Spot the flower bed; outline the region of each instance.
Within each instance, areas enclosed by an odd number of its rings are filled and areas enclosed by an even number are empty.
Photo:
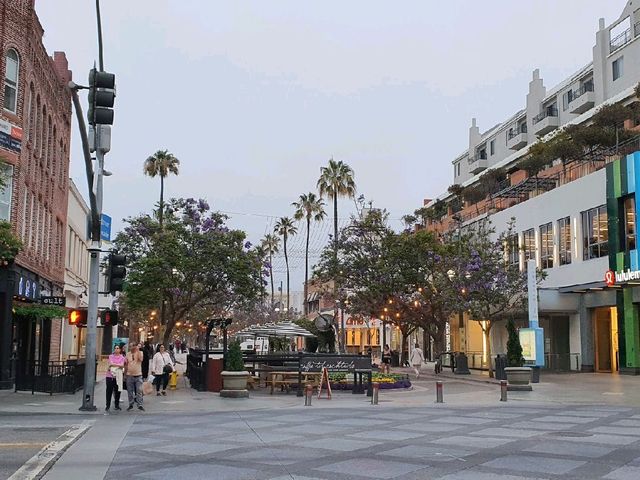
[[[372,376],[372,381],[378,383],[380,389],[399,389],[412,387],[408,375],[402,374],[388,374],[374,373]],[[329,375],[332,390],[353,390],[353,383],[352,376],[345,373],[332,373]]]

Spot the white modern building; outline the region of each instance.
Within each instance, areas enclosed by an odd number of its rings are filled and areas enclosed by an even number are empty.
[[[633,0],[627,3],[619,19],[607,26],[604,19],[600,20],[593,50],[593,61],[553,88],[546,88],[538,70],[534,71],[522,109],[500,124],[481,134],[475,118],[469,130],[468,147],[453,162],[453,183],[466,187],[477,184],[487,171],[500,168],[505,174],[502,186],[487,199],[470,205],[467,201],[459,211],[453,211],[451,205],[452,195],[446,193],[424,204],[433,208],[439,200],[450,206],[442,221],[428,223],[427,228],[438,230],[453,228],[454,212],[467,225],[489,217],[497,232],[506,231],[510,219],[515,218],[517,234],[509,241],[514,245],[510,261],[522,269],[529,258],[548,274],[539,289],[540,326],[544,328],[545,359],[549,368],[568,370],[639,373],[637,361],[625,362],[628,356],[638,356],[637,320],[621,321],[628,333],[625,340],[618,330],[618,318],[621,314],[617,286],[605,284],[605,274],[610,268],[609,253],[612,249],[607,204],[607,166],[625,156],[633,147],[603,155],[597,161],[562,164],[558,161],[536,176],[530,177],[517,165],[527,156],[530,145],[570,124],[586,124],[602,105],[613,103],[629,104],[638,101],[634,91],[640,80],[640,4]],[[453,349],[468,352],[471,366],[483,364],[487,341],[477,323],[465,316],[463,324],[455,320],[451,329]],[[506,330],[495,326],[491,338],[493,353],[504,353],[506,349]],[[632,210],[627,210],[629,230],[636,232],[635,196]],[[637,130],[637,125],[629,120],[624,126],[629,130]]]

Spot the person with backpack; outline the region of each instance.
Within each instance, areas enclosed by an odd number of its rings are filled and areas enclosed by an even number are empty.
[[[157,396],[161,395],[160,391],[162,386],[162,396],[166,395],[166,390],[169,380],[169,374],[176,368],[169,354],[165,350],[164,344],[159,344],[157,353],[154,355],[152,363],[152,374],[155,376],[154,381],[156,388]]]

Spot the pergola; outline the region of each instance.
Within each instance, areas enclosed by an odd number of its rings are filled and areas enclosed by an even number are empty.
[[[293,323],[294,322],[283,321],[283,322],[252,325],[236,333],[235,336],[238,337],[248,338],[253,337],[282,337],[286,338],[297,337],[315,337],[315,335],[303,328]]]

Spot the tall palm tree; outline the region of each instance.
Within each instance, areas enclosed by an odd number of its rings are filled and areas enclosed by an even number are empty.
[[[308,313],[308,306],[307,302],[308,288],[308,264],[309,248],[310,226],[312,221],[319,222],[327,215],[324,209],[325,203],[321,197],[317,197],[315,193],[309,192],[310,193],[300,195],[299,200],[291,204],[295,207],[294,219],[299,220],[306,219],[306,234],[305,257],[305,272],[304,295],[304,311],[305,317]]]
[[[337,249],[338,233],[338,211],[337,202],[339,197],[344,197],[353,198],[356,192],[356,188],[353,169],[341,161],[336,161],[331,157],[327,166],[321,168],[321,175],[317,183],[318,190],[321,196],[326,196],[333,201],[334,225],[334,241]]]
[[[286,268],[287,298],[286,308],[289,309],[290,293],[290,281],[288,260],[287,243],[288,237],[297,234],[297,228],[291,218],[287,217],[281,217],[276,223],[274,227],[274,232],[281,236],[283,239],[283,248],[285,259]]]
[[[171,173],[178,175],[180,162],[175,156],[166,150],[160,150],[145,160],[143,168],[144,174],[153,178],[160,175],[161,189],[160,187],[159,222],[161,228],[163,223],[164,199],[164,179]]]
[[[266,234],[261,243],[263,249],[268,253],[269,263],[269,271],[271,287],[271,305],[273,308],[274,302],[274,284],[272,264],[272,258],[273,254],[278,252],[279,248],[280,240],[276,235],[272,234]]]

